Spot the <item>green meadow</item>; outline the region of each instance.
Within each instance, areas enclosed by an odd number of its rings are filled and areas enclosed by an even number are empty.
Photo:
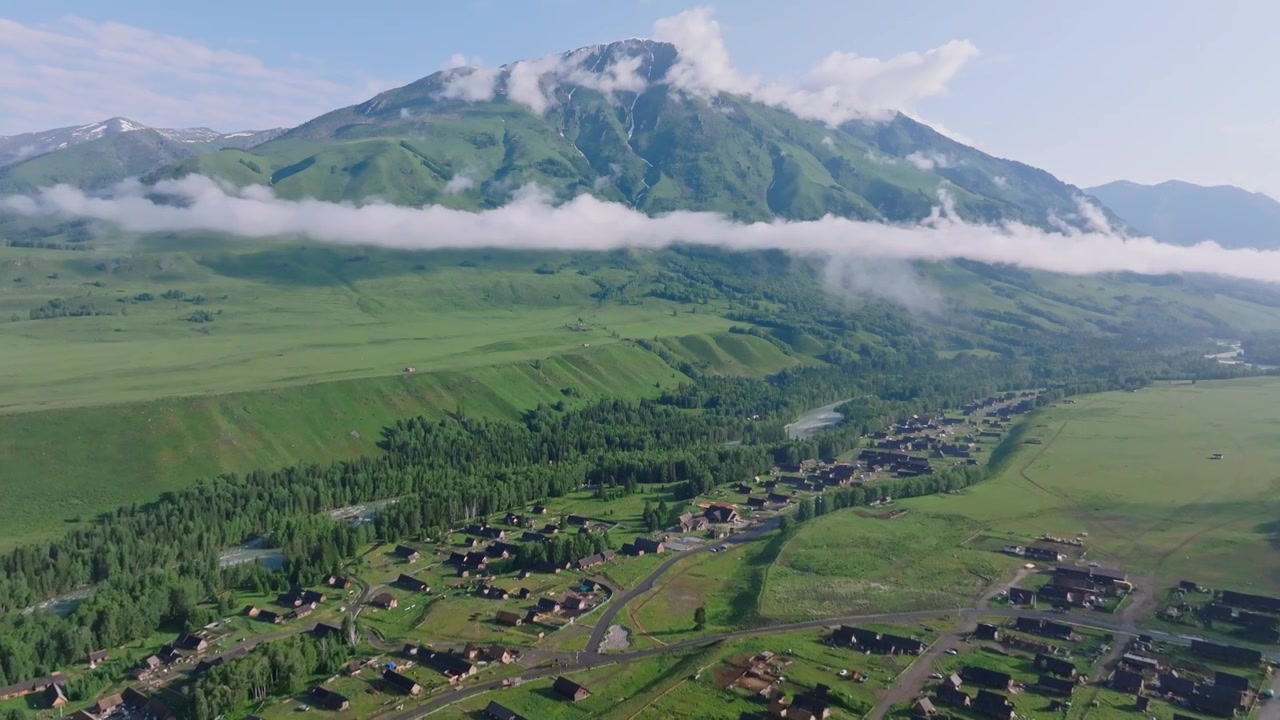
[[[1280,485],[1280,379],[1254,379],[1155,386],[1130,393],[1117,392],[1078,397],[1032,415],[1021,443],[995,477],[957,495],[917,498],[903,504],[916,512],[962,515],[981,525],[992,542],[1033,539],[1043,533],[1071,537],[1084,532],[1088,559],[1124,567],[1136,576],[1168,581],[1187,577],[1213,587],[1236,587],[1264,592],[1280,592],[1280,552],[1275,551]],[[1223,460],[1210,460],[1213,453],[1223,453]]]

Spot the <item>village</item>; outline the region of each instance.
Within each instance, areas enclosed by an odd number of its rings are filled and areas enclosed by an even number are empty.
[[[719,486],[704,496],[651,509],[643,497],[600,498],[591,490],[464,523],[438,538],[410,538],[370,548],[320,584],[253,598],[237,615],[196,631],[181,634],[150,653],[99,651],[86,658],[86,666],[126,662],[131,685],[73,714],[83,720],[117,717],[167,717],[162,698],[173,680],[197,675],[246,655],[258,644],[298,633],[356,643],[373,651],[348,663],[341,673],[280,706],[280,710],[332,712],[343,718],[391,715],[485,679],[511,688],[552,669],[550,695],[571,704],[591,698],[590,684],[572,679],[574,656],[605,663],[610,653],[629,653],[627,637],[597,626],[627,590],[687,553],[717,553],[766,533],[800,504],[829,492],[930,475],[942,468],[978,464],[1035,403],[1035,392],[1007,393],[966,404],[954,412],[913,415],[865,437],[862,446],[838,458],[777,464],[769,474]],[[1068,708],[1083,687],[1132,695],[1137,714],[1151,702],[1167,702],[1212,716],[1229,717],[1249,710],[1263,693],[1261,653],[1203,641],[1174,651],[1137,637],[1118,656],[1114,649],[1130,640],[1079,627],[1080,613],[1112,614],[1136,588],[1126,572],[1085,562],[1087,535],[1068,539],[1043,535],[1029,542],[1002,546],[998,551],[1026,561],[1025,587],[1015,583],[979,612],[1032,614],[984,616],[960,647],[938,654],[932,687],[893,713],[911,717],[1012,719],[1039,710]],[[742,718],[840,718],[844,694],[884,694],[911,664],[926,661],[948,636],[938,632],[850,624],[831,626],[806,640],[826,653],[821,672],[829,680],[798,686],[795,678],[816,675],[805,659],[779,647],[725,663],[723,687],[762,705]],[[1172,593],[1166,619],[1191,616],[1248,630],[1253,641],[1274,643],[1280,602],[1226,591],[1191,607],[1202,588],[1181,587]],[[58,674],[1,690],[0,698],[33,697],[52,711],[66,707],[67,675]],[[882,519],[901,517],[892,497],[878,492],[867,505],[883,508]],[[497,700],[479,709],[483,717],[522,718]],[[567,557],[552,550],[571,545],[592,550]],[[658,515],[667,522],[655,531],[645,524]],[[837,668],[830,653],[850,653]],[[530,545],[546,549],[527,562]]]

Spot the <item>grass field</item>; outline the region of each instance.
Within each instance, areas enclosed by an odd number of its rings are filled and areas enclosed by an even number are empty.
[[[795,619],[953,607],[969,607],[983,589],[1005,574],[1010,574],[1016,562],[995,554],[966,548],[963,544],[982,527],[966,518],[911,513],[893,520],[862,517],[848,510],[826,514],[801,525],[766,573],[759,614],[770,619]]]
[[[1042,440],[1042,445],[1022,445],[999,475],[956,496],[925,497],[904,502],[904,506],[926,513],[949,513],[967,516],[996,536],[1033,537],[1045,532],[1071,537],[1087,531],[1088,559],[1120,565],[1137,575],[1159,578],[1158,593],[1172,580],[1189,577],[1209,586],[1271,592],[1280,591],[1280,555],[1274,546],[1280,507],[1275,491],[1280,487],[1280,420],[1274,412],[1280,397],[1280,381],[1270,378],[1157,386],[1134,393],[1109,393],[1082,397],[1034,415],[1028,437]],[[1215,451],[1226,454],[1221,462],[1207,459]]]

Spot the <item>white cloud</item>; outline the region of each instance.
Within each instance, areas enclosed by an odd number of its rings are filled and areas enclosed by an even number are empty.
[[[317,70],[272,66],[249,54],[212,47],[186,38],[154,32],[124,24],[67,17],[49,24],[28,25],[0,17],[0,131],[26,132],[85,123],[121,114],[156,127],[210,126],[225,131],[295,125],[331,109],[357,102],[384,88],[380,84],[366,81],[338,82],[322,78]]]
[[[120,184],[109,196],[93,197],[66,185],[45,189],[34,196],[0,196],[0,208],[27,215],[55,215],[102,220],[135,232],[213,231],[248,237],[305,237],[324,242],[379,245],[402,248],[499,248],[593,250],[664,247],[676,243],[715,246],[738,250],[781,249],[796,253],[842,259],[925,260],[967,259],[1070,274],[1128,271],[1142,274],[1205,273],[1280,283],[1280,251],[1227,250],[1211,242],[1188,247],[1163,244],[1150,238],[1127,238],[1094,229],[1053,233],[1013,222],[996,225],[969,224],[956,219],[949,197],[940,197],[941,205],[926,222],[911,226],[883,224],[832,217],[806,222],[776,221],[741,224],[713,212],[677,212],[655,217],[584,194],[557,206],[536,189],[525,188],[503,207],[477,214],[436,206],[417,208],[383,204],[351,205],[309,200],[281,200],[263,185],[234,190],[205,177],[191,176],[146,188],[135,182]],[[182,199],[180,204],[159,204],[153,193]]]
[[[1004,176],[997,175],[992,177],[993,182],[998,186],[1002,188],[1009,186],[1007,180]]]
[[[953,159],[946,155],[932,151],[923,152],[917,151],[910,154],[905,157],[906,161],[923,170],[932,171],[932,170],[953,167],[956,163]]]
[[[722,93],[744,95],[756,101],[786,109],[801,117],[836,125],[854,119],[888,119],[897,111],[909,113],[914,100],[943,93],[949,82],[967,62],[980,54],[976,46],[965,40],[954,40],[924,53],[910,52],[885,60],[843,52],[832,52],[810,71],[807,81],[801,84],[783,81],[766,82],[757,77],[741,75],[733,66],[718,23],[709,8],[699,8],[659,20],[654,27],[654,38],[673,43],[680,52],[677,62],[666,75],[665,81],[677,88],[698,96],[709,97]]]
[[[475,184],[471,178],[464,174],[456,174],[446,184],[444,188],[445,192],[449,194],[459,194],[473,188]]]
[[[643,59],[637,56],[619,58],[602,67],[601,58],[591,63],[591,57],[599,48],[585,48],[570,53],[520,61],[500,68],[485,67],[475,58],[475,66],[455,68],[446,80],[441,97],[474,102],[492,100],[500,93],[505,80],[505,92],[510,101],[524,105],[537,114],[543,114],[557,102],[556,90],[563,87],[584,87],[609,96],[621,92],[642,92],[648,84],[639,71]],[[465,62],[466,58],[456,54],[449,62]]]
[[[834,143],[833,139],[829,136],[824,136],[821,142],[824,145],[830,147],[834,147]]]

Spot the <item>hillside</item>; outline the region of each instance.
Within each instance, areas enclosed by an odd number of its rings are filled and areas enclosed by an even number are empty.
[[[206,128],[178,129],[156,129],[122,118],[114,118],[100,123],[0,138],[0,193],[23,193],[58,183],[67,183],[88,189],[97,189],[126,178],[139,176],[163,166],[198,154],[224,148],[249,148],[278,136],[283,130],[249,131],[225,134]]]
[[[376,197],[402,204],[437,203],[466,209],[503,205],[517,187],[534,182],[565,197],[585,191],[653,213],[682,209],[719,211],[747,221],[772,218],[813,219],[829,214],[894,222],[926,218],[945,185],[955,197],[962,217],[987,220],[1012,219],[1043,226],[1051,215],[1070,220],[1077,214],[1080,191],[1047,173],[1016,162],[999,159],[953,141],[901,114],[885,122],[852,121],[836,129],[742,97],[723,94],[708,101],[692,97],[659,82],[678,56],[673,45],[631,40],[577,50],[555,59],[563,80],[540,79],[542,113],[530,110],[519,65],[492,71],[470,68],[443,71],[310,121],[248,152],[226,151],[193,157],[149,175],[149,181],[198,172],[243,184],[269,184],[282,196],[358,201]],[[492,98],[459,97],[458,86],[489,72],[495,73]],[[614,75],[625,66],[647,81],[642,91],[619,89]]]
[[[1086,190],[1098,198],[1138,230],[1165,242],[1189,246],[1209,239],[1227,248],[1257,248],[1272,249],[1280,247],[1280,202],[1262,193],[1255,193],[1231,186],[1202,186],[1174,180],[1155,185],[1143,185],[1126,181],[1118,181]]]

